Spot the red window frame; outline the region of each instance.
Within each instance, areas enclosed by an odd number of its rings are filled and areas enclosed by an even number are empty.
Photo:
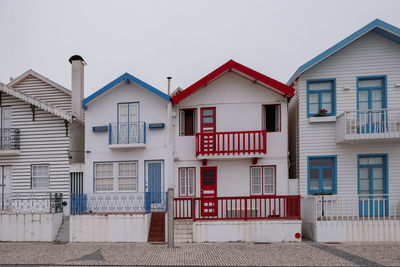
[[[196,167],[179,167],[178,170],[178,193],[179,197],[196,197]],[[194,171],[194,178],[193,176],[194,182],[194,193],[193,195],[189,195],[188,192],[188,169],[193,169]],[[185,176],[186,184],[186,194],[181,194],[181,180],[180,173],[181,169],[186,169],[186,178]]]
[[[282,105],[280,104],[262,104],[261,109],[261,129],[263,130],[267,130],[265,129],[264,129],[264,125],[263,123],[265,114],[264,110],[264,106],[279,106],[279,131],[270,132],[272,133],[277,132],[281,132],[282,130]]]
[[[276,165],[256,165],[254,166],[250,166],[249,171],[249,178],[250,190],[249,195],[252,196],[258,196],[263,195],[272,196],[276,196],[276,176],[277,178],[276,169]],[[273,194],[265,194],[264,191],[264,168],[266,167],[273,167],[274,169],[274,190]],[[261,168],[261,194],[252,194],[252,182],[251,169],[253,168]]]
[[[182,134],[181,133],[181,111],[189,110],[193,110],[194,112],[194,116],[197,116],[197,108],[183,108],[179,109],[179,122],[178,120],[179,128],[179,136],[195,136],[198,131],[197,130],[197,118],[193,118],[195,122],[194,121],[195,130],[194,128],[195,133],[190,135]]]

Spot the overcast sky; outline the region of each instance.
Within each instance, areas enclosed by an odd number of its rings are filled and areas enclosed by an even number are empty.
[[[400,1],[394,0],[369,1],[365,0],[355,1],[346,0],[340,1],[286,1],[218,0],[178,1],[164,0],[156,1],[84,0],[70,1],[0,0],[0,81],[8,84],[10,76],[15,78],[28,69],[32,69],[66,87],[70,88],[71,73],[68,58],[74,54],[79,54],[87,61],[85,72],[85,96],[91,94],[122,74],[127,72],[165,92],[167,85],[166,76],[172,76],[172,88],[187,87],[230,59],[235,60],[266,75],[285,83],[299,66],[373,20],[378,18],[400,28]]]

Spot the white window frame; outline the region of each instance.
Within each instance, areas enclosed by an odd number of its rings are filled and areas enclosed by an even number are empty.
[[[266,106],[275,106],[275,131],[272,132],[281,132],[281,104],[264,104],[262,107],[262,129],[265,130],[266,130],[267,119],[266,118]]]
[[[270,165],[266,166],[251,166],[250,169],[250,195],[275,195],[276,187],[276,166],[274,165]],[[253,187],[253,169],[260,169],[260,171],[261,179],[260,184],[255,185],[261,187],[256,191],[258,192],[254,192]],[[266,184],[266,169],[272,169],[273,171],[273,175],[272,184]],[[273,189],[273,193],[266,193],[265,191],[265,187],[269,185],[272,185]]]
[[[178,172],[179,178],[178,176],[179,182],[179,197],[195,197],[196,193],[196,168],[194,167],[181,167]],[[189,170],[192,171],[192,177],[193,187],[192,192],[189,193]]]
[[[138,190],[138,177],[137,162],[118,162],[117,165],[118,169],[117,171],[118,187],[118,191],[123,192],[137,192]],[[131,180],[129,186],[131,186],[134,188],[130,189],[121,189],[121,181],[122,179],[129,180],[127,179]],[[130,174],[128,175],[125,174],[121,175],[121,165],[125,166],[123,167],[130,166],[135,166],[134,169],[130,169]],[[126,167],[124,170],[125,172],[127,171]],[[124,185],[127,186],[126,182]]]
[[[50,187],[50,165],[48,164],[32,164],[31,167],[31,188],[34,189],[49,189]],[[33,170],[36,168],[43,168],[43,166],[47,173],[43,173],[43,175],[34,175],[35,171]],[[45,183],[41,183],[44,184],[46,183],[48,185],[42,186],[35,186],[35,184],[42,184],[39,182],[40,183],[35,183],[34,179],[35,180],[39,180],[41,179],[45,180]]]
[[[139,166],[137,161],[111,161],[109,162],[94,162],[94,171],[93,175],[94,183],[94,192],[138,192],[139,186],[138,175],[139,169],[138,171]],[[128,163],[135,164],[136,166],[136,172],[134,175],[130,176],[120,176],[120,173],[119,168],[121,163]],[[136,189],[132,190],[120,190],[120,179],[128,178],[132,177],[133,181],[132,184],[136,184]],[[110,176],[107,176],[97,177],[96,167],[99,165],[111,165],[112,167],[111,169],[112,171]],[[109,190],[104,190],[104,185],[100,185],[102,186],[101,190],[97,190],[98,182],[100,179],[112,179],[111,185],[112,185],[111,189]]]

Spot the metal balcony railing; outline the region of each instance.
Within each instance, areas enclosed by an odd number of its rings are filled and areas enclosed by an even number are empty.
[[[109,145],[118,144],[146,144],[146,124],[143,120],[138,122],[114,123],[109,123]]]
[[[165,212],[167,208],[167,196],[166,192],[103,192],[99,193],[75,194],[71,195],[71,214],[102,214],[125,213],[148,213],[152,211]]]
[[[337,120],[337,142],[362,140],[381,139],[387,139],[400,138],[400,110],[382,109],[377,110],[355,111],[347,111],[340,115]]]
[[[44,213],[56,213],[63,212],[63,193],[40,193],[30,194],[20,193],[18,194],[6,194],[0,195],[0,214],[12,214],[16,213],[21,214]]]
[[[19,129],[11,128],[4,128],[0,129],[0,150],[19,150],[20,148],[20,131]]]

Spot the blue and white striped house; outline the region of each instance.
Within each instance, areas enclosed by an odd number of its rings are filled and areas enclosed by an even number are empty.
[[[295,95],[291,100],[289,107],[289,118],[290,176],[299,178],[299,193],[306,198],[302,202],[303,235],[319,241],[359,241],[400,240],[399,216],[400,204],[400,29],[383,21],[376,19],[309,61],[299,67],[287,83],[295,88]],[[328,228],[324,223],[327,219],[331,223]],[[370,223],[359,224],[360,220]]]

